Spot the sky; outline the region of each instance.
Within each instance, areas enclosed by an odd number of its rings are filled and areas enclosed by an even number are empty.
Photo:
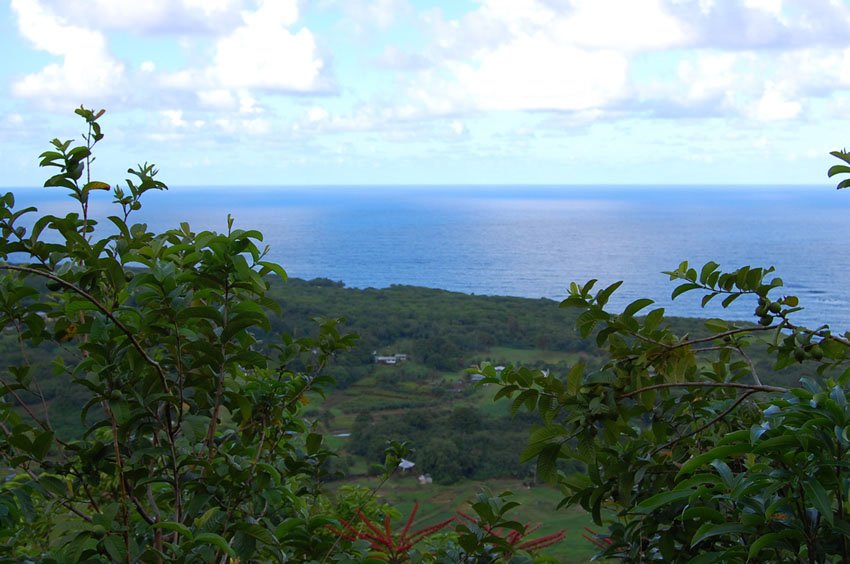
[[[106,110],[95,177],[118,183],[129,165],[156,162],[162,180],[171,185],[488,184],[830,184],[825,172],[834,159],[827,154],[850,143],[850,0],[58,0],[10,0],[0,11],[0,186],[37,186],[47,177],[37,158],[52,138],[70,139],[79,136],[81,120],[72,113],[79,106]]]

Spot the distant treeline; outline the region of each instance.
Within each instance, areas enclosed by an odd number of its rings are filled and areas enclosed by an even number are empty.
[[[396,285],[383,289],[353,289],[327,279],[304,280],[290,279],[286,283],[274,282],[270,296],[281,304],[282,316],[272,316],[273,332],[282,331],[298,336],[315,330],[314,317],[344,317],[343,330],[360,335],[355,348],[338,356],[328,372],[337,381],[326,402],[350,417],[345,429],[352,436],[343,447],[337,465],[344,473],[380,460],[386,439],[412,440],[420,457],[418,469],[434,472],[436,481],[450,482],[463,478],[523,477],[531,471],[517,462],[530,428],[538,422],[534,417],[484,411],[479,401],[470,396],[474,387],[464,380],[463,369],[490,358],[488,352],[493,347],[578,355],[588,366],[601,366],[605,361],[591,339],[579,339],[574,328],[575,314],[552,300],[470,295],[435,289]],[[62,365],[75,366],[77,349],[45,343],[36,351],[23,352],[15,333],[7,330],[0,337],[0,358],[5,366],[29,363],[43,393],[55,428],[61,436],[73,437],[79,434],[81,409],[87,395],[84,387],[68,385],[69,374]],[[751,356],[763,380],[794,386],[800,375],[794,366],[774,375],[764,351],[753,350]],[[378,367],[373,360],[373,354],[407,353],[409,360],[396,368]],[[672,319],[677,331],[695,336],[706,333],[699,320]],[[325,423],[326,430],[332,429],[334,416],[323,403],[307,412]],[[527,364],[558,371],[567,370],[566,361],[551,363],[533,360]],[[36,410],[41,410],[41,401],[32,396],[20,396]],[[345,397],[345,391],[357,383],[357,394]],[[451,389],[455,380],[466,389]]]

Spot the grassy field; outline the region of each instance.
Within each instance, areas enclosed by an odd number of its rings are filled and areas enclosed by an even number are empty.
[[[539,361],[554,364],[563,361],[569,364],[576,362],[579,358],[579,354],[556,351],[535,349],[523,349],[503,347],[493,347],[485,351],[480,352],[477,356],[497,364],[501,363],[522,364],[528,365]]]
[[[393,505],[405,519],[416,501],[421,505],[416,519],[418,525],[428,525],[455,515],[456,510],[468,510],[468,503],[483,487],[495,494],[508,490],[514,493],[513,499],[522,505],[509,515],[520,522],[542,526],[529,538],[535,538],[562,530],[567,534],[565,540],[543,553],[565,563],[588,562],[595,552],[595,547],[581,536],[585,527],[596,529],[587,513],[579,509],[555,509],[561,498],[557,490],[544,486],[528,489],[518,480],[464,481],[450,485],[420,485],[414,475],[396,477],[380,488],[379,498]],[[468,382],[467,376],[461,369],[455,372],[433,371],[421,380],[402,378],[403,370],[426,372],[423,366],[411,362],[397,367],[378,367],[370,374],[344,389],[331,391],[324,402],[315,397],[320,419],[325,424],[323,431],[330,434],[350,432],[357,412],[366,411],[376,417],[399,414],[411,410],[451,410],[458,407],[474,407],[485,417],[500,417],[510,414],[510,401],[493,402],[498,386],[477,387]],[[564,361],[570,364],[578,360],[578,354],[504,347],[494,347],[476,354],[476,359],[487,359],[494,363],[534,364],[539,361],[554,364]],[[371,488],[377,485],[376,479],[364,477],[368,462],[354,455],[350,474],[356,477],[334,485],[355,484]],[[328,446],[344,452],[348,437],[326,436]],[[395,374],[399,375],[398,381],[392,380]]]
[[[491,480],[484,482],[463,482],[447,486],[434,484],[420,485],[414,475],[394,478],[379,489],[378,497],[396,507],[405,519],[417,500],[420,505],[415,526],[424,526],[453,516],[457,510],[468,511],[468,502],[483,487],[496,494],[506,491],[513,492],[513,499],[522,505],[508,514],[518,521],[532,525],[540,524],[541,528],[529,538],[533,538],[563,530],[566,534],[565,540],[541,553],[556,558],[563,563],[583,563],[589,561],[595,552],[595,547],[582,537],[583,527],[597,528],[587,513],[580,509],[555,509],[561,498],[557,490],[544,486],[528,489],[519,482],[511,480]],[[360,479],[344,482],[372,488],[378,484],[375,479]]]
[[[350,429],[357,412],[368,411],[373,414],[408,409],[437,408],[443,409],[464,406],[475,407],[488,415],[500,416],[508,414],[510,403],[506,401],[494,403],[495,387],[485,387],[462,394],[454,394],[437,397],[433,391],[439,387],[457,389],[458,382],[468,380],[464,371],[435,373],[432,379],[398,382],[391,387],[381,384],[376,376],[380,375],[391,381],[395,367],[377,366],[374,375],[365,377],[343,390],[332,391],[323,402],[317,397],[312,398],[316,405],[321,405],[321,412],[329,412],[332,416],[329,430],[340,432]],[[578,355],[554,351],[500,347],[495,347],[480,352],[476,357],[497,363],[506,362],[518,364],[531,364],[538,361],[554,364],[563,361],[572,363],[578,360]],[[423,367],[411,362],[407,366]]]

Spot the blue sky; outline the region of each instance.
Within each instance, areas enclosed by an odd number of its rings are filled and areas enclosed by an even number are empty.
[[[847,145],[850,110],[850,4],[842,0],[268,0],[12,0],[0,9],[0,186],[39,185],[45,176],[36,159],[52,137],[71,138],[79,129],[71,110],[80,105],[107,109],[98,177],[117,183],[128,166],[144,160],[158,164],[163,181],[176,185],[548,183],[696,183],[827,184],[828,151]]]

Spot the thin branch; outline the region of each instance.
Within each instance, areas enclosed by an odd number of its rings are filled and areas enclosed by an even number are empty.
[[[129,564],[130,560],[129,515],[129,511],[127,505],[127,501],[130,497],[128,490],[124,472],[124,467],[118,435],[118,425],[117,420],[107,401],[103,401],[102,406],[109,418],[111,424],[113,448],[116,461],[116,469],[118,474],[119,488],[121,499],[121,511],[123,528],[122,533],[126,553],[125,562]]]
[[[71,502],[59,497],[51,493],[49,495],[61,505],[85,521],[90,523],[92,522],[92,518],[74,507]],[[39,478],[30,468],[24,468],[25,472],[34,480],[38,482]]]
[[[211,462],[215,454],[214,442],[222,399],[222,395],[224,390],[224,382],[226,374],[225,368],[227,356],[226,342],[220,340],[219,338],[222,363],[219,368],[213,408],[206,438],[206,442],[208,451],[208,461]],[[228,323],[228,309],[230,298],[229,272],[225,272],[224,294],[224,298],[222,306],[222,328],[226,327]]]
[[[772,331],[783,327],[783,325],[778,325],[762,326],[758,325],[750,327],[743,327],[734,329],[724,332],[701,338],[683,341],[674,345],[670,345],[659,343],[657,344],[671,350],[701,343],[710,342],[730,336],[742,333],[768,331]]]
[[[129,497],[131,501],[132,501],[138,512],[145,522],[151,525],[155,524],[157,521],[152,517],[148,514],[142,505],[140,500],[134,495],[130,495]]]
[[[27,350],[24,345],[23,332],[20,324],[20,320],[16,317],[12,318],[22,358],[25,363],[30,368],[31,364]],[[50,419],[49,412],[45,398],[37,378],[33,375],[32,379],[35,389],[36,395],[40,398],[46,424],[52,429],[52,424]]]
[[[728,350],[733,351],[737,350],[736,347],[733,347],[725,345],[719,346],[714,346],[698,348],[692,350],[694,354],[700,353],[717,351]]]
[[[744,358],[750,369],[751,374],[754,381],[756,385],[762,385],[762,384],[755,368],[755,366],[752,360],[741,347],[736,347],[736,349],[740,355]]]
[[[765,385],[755,385],[732,382],[684,382],[680,383],[666,383],[647,386],[619,396],[619,399],[629,398],[644,392],[656,389],[673,388],[703,387],[714,388],[734,388],[748,390],[752,392],[781,393],[788,392],[787,388]]]
[[[663,450],[668,449],[677,443],[683,440],[698,434],[719,422],[750,396],[757,392],[754,390],[750,390],[742,394],[736,401],[720,414],[691,432],[680,436],[660,446],[653,451],[653,455]]]
[[[94,305],[116,325],[125,335],[130,341],[132,345],[142,357],[145,362],[151,366],[158,372],[164,391],[169,394],[171,393],[164,370],[158,362],[151,358],[132,333],[111,311],[93,296],[84,290],[69,282],[49,272],[23,266],[4,264],[0,266],[0,270],[8,270],[27,273],[47,278],[80,295]]]
[[[29,404],[25,403],[18,393],[13,389],[0,377],[0,384],[6,388],[6,392],[12,395],[12,397],[16,400],[18,404],[31,419],[43,429],[46,431],[53,432],[53,429],[46,423],[37,417],[29,407]],[[54,443],[63,447],[67,447],[68,445],[54,434]]]
[[[824,330],[811,330],[804,327],[801,327],[786,320],[784,322],[786,327],[794,331],[801,331],[816,336],[823,338],[821,339],[831,340],[841,344],[847,347],[850,347],[850,340],[833,334]]]

